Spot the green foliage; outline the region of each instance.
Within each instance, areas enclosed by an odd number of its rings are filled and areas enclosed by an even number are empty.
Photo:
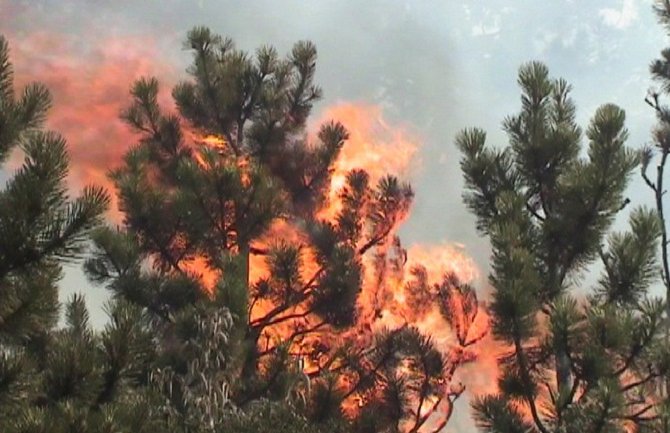
[[[663,342],[663,303],[649,297],[648,291],[658,274],[656,253],[662,228],[655,211],[635,208],[630,215],[630,231],[607,234],[616,214],[630,202],[623,195],[634,167],[650,159],[626,147],[625,113],[611,103],[598,107],[584,135],[588,142],[582,153],[582,130],[575,122],[575,107],[569,95],[570,87],[563,79],[550,79],[547,67],[534,61],[521,67],[518,81],[522,91],[520,114],[508,117],[502,125],[509,138],[508,146],[493,148],[485,145],[486,133],[476,129],[465,130],[455,140],[463,155],[461,165],[466,183],[465,202],[476,216],[478,230],[489,237],[493,249],[490,282],[494,289],[490,306],[493,334],[510,348],[500,361],[499,395],[482,396],[473,404],[476,420],[482,432],[523,432],[622,431],[629,427],[645,428],[657,421],[648,414],[660,403],[652,385],[667,373],[656,352]],[[581,287],[578,276],[599,257],[605,267],[596,289],[585,300],[569,293]]]
[[[469,335],[479,307],[474,292],[451,276],[433,288],[426,280],[413,286],[413,302],[436,306],[457,331],[458,349],[446,354],[430,339],[411,326],[376,333],[371,327],[380,310],[362,298],[365,255],[371,255],[380,283],[394,272],[403,273],[403,249],[394,233],[409,211],[414,194],[410,186],[390,174],[373,183],[365,170],[351,170],[337,196],[342,203],[329,218],[319,214],[328,203],[334,164],[349,135],[343,124],[326,121],[312,138],[305,127],[313,106],[322,94],[314,82],[317,49],[310,42],[298,42],[284,59],[272,47],[262,47],[253,55],[234,48],[233,42],[199,26],[188,33],[185,46],[193,55],[188,78],[172,90],[178,113],[169,115],[158,105],[159,83],[155,78],[139,79],[130,90],[131,102],[121,117],[140,137],[111,175],[124,217],[121,229],[99,228],[92,233],[94,249],[84,268],[91,282],[104,285],[113,293],[112,315],[118,327],[133,336],[122,341],[106,330],[100,338],[103,388],[96,398],[101,409],[121,406],[129,395],[157,399],[156,408],[162,427],[182,432],[255,431],[419,431],[432,415],[445,424],[461,391],[448,386],[457,367],[475,358],[466,349],[484,336]],[[250,275],[260,267],[261,278]]]
[[[614,233],[609,236],[608,243],[608,251],[603,254],[602,260],[606,270],[600,281],[599,293],[607,297],[609,302],[616,302],[636,304],[645,293],[648,286],[658,277],[658,265],[656,248],[658,239],[661,235],[660,222],[655,212],[648,209],[637,209],[630,215],[630,223],[631,231],[627,233]]]
[[[492,433],[524,433],[534,431],[533,427],[529,422],[525,421],[522,414],[513,406],[508,403],[503,396],[495,395],[489,395],[477,399],[472,405],[475,411],[475,420],[477,425],[483,432]]]
[[[0,191],[0,431],[46,431],[45,414],[57,406],[63,410],[75,400],[86,401],[95,397],[98,386],[97,376],[100,366],[92,335],[87,328],[87,316],[80,297],[72,301],[67,310],[68,327],[61,331],[53,331],[59,312],[57,283],[62,275],[61,263],[81,257],[88,235],[100,221],[110,200],[105,191],[96,187],[85,187],[80,197],[70,200],[66,191],[66,178],[68,171],[68,158],[65,140],[56,133],[44,131],[41,127],[51,103],[49,92],[40,84],[30,84],[17,95],[14,88],[12,67],[7,42],[0,36],[0,161],[4,161],[16,149],[20,149],[24,158],[21,166]]]

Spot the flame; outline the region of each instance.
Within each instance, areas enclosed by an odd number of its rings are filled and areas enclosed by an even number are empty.
[[[327,220],[332,220],[341,208],[338,193],[345,184],[347,173],[354,169],[365,169],[369,176],[372,185],[376,184],[384,175],[391,174],[401,177],[406,177],[419,165],[418,154],[420,146],[418,140],[405,128],[392,127],[383,119],[381,107],[374,105],[347,103],[340,103],[326,109],[316,124],[320,124],[328,120],[340,121],[347,129],[349,133],[349,137],[333,167],[333,172],[327,196],[328,204],[324,206],[318,216]]]
[[[455,331],[440,312],[438,287],[446,275],[452,275],[464,283],[475,283],[479,278],[479,272],[472,259],[467,256],[462,245],[445,243],[434,245],[415,244],[405,251],[395,240],[396,232],[409,215],[403,215],[396,223],[385,244],[377,248],[376,254],[368,253],[362,257],[364,268],[362,291],[359,296],[357,322],[350,330],[339,334],[325,327],[316,335],[296,340],[292,351],[301,356],[314,351],[318,344],[335,345],[347,340],[364,348],[370,342],[374,332],[386,328],[394,329],[409,324],[417,327],[424,335],[428,335],[452,366],[444,385],[456,389],[462,384],[455,382],[454,370],[464,363],[479,358],[479,353],[472,348],[459,348]],[[320,122],[333,119],[344,124],[350,135],[334,165],[330,184],[327,189],[327,201],[318,213],[319,219],[332,222],[341,208],[339,193],[350,170],[363,169],[369,174],[371,186],[384,176],[390,174],[403,178],[410,177],[418,165],[419,141],[404,128],[392,127],[384,120],[380,107],[370,105],[340,104],[325,110]],[[476,392],[492,390],[497,372],[495,345],[486,335],[489,326],[487,313],[482,308],[465,336],[467,341],[486,341],[490,353],[485,356],[484,370],[470,368],[467,376],[459,375],[459,380]],[[267,235],[258,242],[265,247],[272,240],[283,239],[295,244],[308,245],[308,240],[299,227],[285,221],[274,223]],[[283,322],[266,330],[265,340],[261,342],[261,351],[293,332],[296,325],[300,329],[309,327],[316,319],[308,315],[293,322]],[[251,281],[267,276],[267,270],[261,257],[251,258]],[[365,405],[366,395],[354,395],[344,406],[345,412],[352,414]],[[306,267],[304,279],[308,279],[318,270],[309,250],[305,247],[303,257]],[[252,311],[252,319],[262,317],[273,306],[259,301]],[[304,369],[308,374],[318,368],[318,357],[305,357]],[[281,315],[287,317],[305,312],[300,305]],[[424,284],[416,285],[417,269],[422,269],[425,280]],[[435,413],[450,413],[449,404],[439,404]],[[423,411],[427,411],[436,400],[436,396],[429,396]],[[405,260],[401,270],[393,264]],[[341,383],[351,382],[351,378],[343,378]]]
[[[477,281],[480,277],[479,271],[471,258],[466,255],[464,246],[460,244],[456,244],[442,243],[443,244],[432,245],[414,244],[408,250],[408,266],[413,267],[419,265],[425,266],[427,271],[429,280],[434,281],[439,281],[445,274],[454,273],[462,282],[471,283]]]
[[[71,36],[35,32],[25,38],[10,38],[18,86],[34,79],[46,84],[54,95],[54,109],[49,118],[47,126],[63,133],[68,140],[72,163],[72,188],[93,182],[113,189],[106,172],[120,163],[123,155],[136,138],[118,118],[119,111],[128,104],[128,89],[133,81],[141,76],[152,75],[168,78],[160,84],[165,91],[175,80],[175,66],[156,62],[157,41],[149,39],[141,41],[112,37],[95,44],[96,48],[82,56],[74,56],[78,42]],[[362,258],[365,269],[357,323],[349,334],[332,338],[349,338],[362,345],[368,341],[373,331],[385,327],[396,328],[410,322],[433,339],[446,356],[465,358],[476,355],[454,349],[454,333],[435,305],[419,308],[422,299],[438,296],[434,288],[448,272],[468,283],[475,282],[480,274],[461,246],[445,243],[437,245],[412,245],[406,252],[406,264],[401,272],[394,272],[389,264],[381,276],[376,265],[400,258],[392,240],[407,215],[403,215],[389,237],[389,242],[379,249],[382,259],[370,253]],[[407,128],[389,124],[378,105],[342,103],[325,109],[316,125],[326,120],[339,120],[351,134],[334,165],[326,203],[317,215],[324,220],[332,220],[341,207],[338,194],[350,169],[363,169],[369,174],[371,186],[388,173],[408,179],[419,166],[420,139]],[[469,365],[460,368],[458,376],[472,392],[490,392],[497,370],[494,354],[498,349],[488,336],[482,340],[484,356],[479,353],[477,366]],[[265,249],[278,239],[304,245],[308,243],[301,229],[286,221],[277,221],[257,246]],[[201,276],[204,286],[211,291],[220,275],[208,267],[205,259],[197,258],[186,265],[189,271]],[[314,318],[306,317],[271,327],[261,344],[272,344],[271,340],[285,335],[293,326],[308,326]],[[250,259],[250,281],[255,282],[268,275],[263,256],[252,255]],[[306,278],[312,277],[316,271],[312,252],[306,246],[303,250]],[[482,310],[470,332],[473,339],[486,329],[488,319]],[[308,353],[320,339],[305,338],[296,342],[295,353]],[[412,285],[416,276],[411,270],[419,266],[425,269],[427,286]],[[259,301],[251,311],[251,320],[261,317],[272,306]],[[225,140],[216,136],[201,137],[205,145],[217,148],[225,146]],[[160,92],[161,106],[173,107],[168,92]],[[316,367],[314,359],[307,357],[304,369],[309,372]],[[121,222],[121,214],[116,210],[111,213],[112,221]],[[283,315],[302,313],[299,305]],[[323,339],[332,331],[324,327],[319,337]],[[355,396],[357,404],[363,404],[363,396]]]
[[[203,138],[202,137],[202,142],[207,145],[216,148],[225,148],[226,146],[226,140],[222,137],[221,137],[214,135],[208,135]]]
[[[183,269],[188,272],[198,277],[203,286],[208,293],[213,293],[216,284],[220,276],[220,273],[214,270],[209,266],[204,257],[196,257],[191,260],[183,262]]]

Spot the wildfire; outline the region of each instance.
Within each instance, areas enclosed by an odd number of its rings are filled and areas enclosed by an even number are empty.
[[[34,76],[51,87],[56,102],[53,115],[49,117],[49,127],[62,132],[69,139],[75,188],[92,181],[113,188],[106,176],[109,169],[118,166],[127,147],[137,139],[120,120],[104,123],[108,119],[117,119],[119,111],[128,103],[128,83],[138,76],[153,75],[173,77],[175,71],[168,65],[155,64],[147,53],[155,49],[155,41],[148,41],[144,44],[129,44],[123,40],[111,40],[97,45],[104,48],[93,53],[100,58],[95,62],[72,58],[64,49],[76,41],[62,35],[55,42],[53,35],[37,34],[14,47],[18,58],[18,76]],[[430,336],[444,354],[466,357],[474,355],[454,351],[455,333],[434,304],[423,302],[440,296],[438,288],[445,274],[452,274],[465,283],[474,282],[478,277],[478,271],[461,246],[451,244],[431,245],[412,245],[406,251],[394,241],[398,228],[409,215],[402,215],[389,235],[387,244],[377,249],[382,257],[369,253],[362,258],[365,271],[359,302],[358,320],[350,334],[336,337],[353,339],[362,345],[373,331],[386,327],[392,329],[408,324],[414,325],[424,334]],[[327,190],[327,201],[317,216],[331,222],[342,206],[338,195],[345,182],[347,173],[353,169],[365,169],[372,185],[388,173],[404,178],[409,178],[419,165],[420,140],[406,129],[387,124],[379,106],[360,104],[339,104],[325,110],[316,125],[326,120],[339,120],[349,130],[349,137],[334,165],[330,184]],[[304,246],[301,251],[306,280],[318,271],[306,237],[300,228],[286,221],[277,221],[256,247],[266,248],[279,239]],[[470,391],[489,391],[497,370],[494,356],[480,357],[476,373],[466,365],[467,379],[461,378]],[[267,348],[293,328],[310,326],[310,316],[271,326],[259,344]],[[198,258],[186,264],[187,270],[200,277],[206,290],[213,290],[219,274],[211,270],[204,259]],[[250,282],[256,282],[268,275],[264,256],[252,254],[249,262]],[[21,71],[22,58],[34,51],[53,52],[58,55],[38,58],[31,71]],[[487,316],[480,311],[468,338],[478,338],[487,326]],[[310,344],[317,344],[316,339],[297,339],[293,352],[299,354],[311,351]],[[217,149],[225,147],[225,140],[217,136],[206,136],[199,139],[204,145]],[[272,306],[259,301],[253,306],[250,316],[252,321],[262,316]],[[394,270],[392,266],[377,266],[394,260],[405,262],[401,271]],[[172,106],[168,92],[161,91],[161,106]],[[306,356],[303,368],[308,372],[315,368],[314,361]],[[115,206],[111,217],[114,222],[121,223],[122,216]],[[298,307],[283,314],[298,315],[304,312]],[[484,338],[485,349],[493,351],[494,345]],[[331,330],[322,327],[320,337],[325,337]],[[170,88],[170,78],[161,89]],[[128,52],[129,46],[140,47]],[[364,397],[354,396],[361,403]]]
[[[218,136],[212,135],[208,135],[203,138],[202,137],[202,142],[207,145],[214,148],[225,148],[226,144],[226,142],[224,138]]]
[[[334,335],[328,327],[320,328],[317,337],[297,338],[291,352],[298,355],[312,351],[325,340],[349,339],[361,345],[365,344],[374,331],[384,328],[394,329],[408,324],[415,326],[425,335],[429,336],[446,356],[454,356],[455,334],[434,303],[421,303],[424,299],[440,297],[437,287],[446,274],[452,274],[466,284],[478,279],[479,272],[471,259],[465,254],[462,246],[445,243],[437,245],[412,245],[405,250],[395,240],[397,231],[408,215],[401,215],[389,236],[387,244],[378,248],[377,254],[367,253],[362,258],[364,266],[363,284],[359,299],[357,322],[347,335]],[[419,166],[420,140],[406,129],[388,125],[379,106],[359,104],[339,104],[325,110],[316,125],[328,120],[340,121],[348,129],[349,137],[334,165],[330,183],[327,188],[327,200],[316,216],[324,221],[332,221],[342,207],[339,194],[351,169],[363,169],[368,173],[371,185],[376,184],[384,175],[391,174],[404,179],[410,178]],[[85,160],[78,143],[90,140],[65,125],[63,117],[87,118],[86,110],[82,109],[73,114],[56,112],[54,124],[64,130],[74,144],[73,161],[78,183],[92,180],[109,185],[104,176],[108,169],[119,165],[124,148],[104,146],[96,148],[95,160]],[[280,239],[292,244],[302,245],[301,256],[306,281],[318,271],[306,234],[292,222],[282,220],[276,222],[262,239],[257,240],[255,246],[264,250]],[[298,328],[308,328],[313,322],[313,318],[306,316],[268,327],[259,342],[261,351],[275,346],[282,337]],[[213,290],[220,275],[209,268],[204,258],[197,258],[184,265],[188,271],[200,277],[206,290]],[[249,266],[249,277],[251,285],[268,275],[264,256],[251,254]],[[483,376],[479,370],[476,374],[468,374],[467,380],[460,378],[471,390],[482,391],[493,382],[492,373]],[[206,136],[191,140],[215,149],[225,148],[225,140],[217,136]],[[249,312],[251,321],[261,318],[272,306],[268,301],[258,301]],[[481,311],[468,338],[478,338],[487,326],[487,316]],[[116,126],[112,137],[117,141],[131,143],[132,139],[122,125],[117,133]],[[384,275],[379,274],[380,255],[387,264],[396,259],[405,263],[400,272],[392,266],[382,266]],[[314,359],[304,356],[304,370],[309,373],[317,367]],[[111,101],[108,109],[117,113],[126,101]],[[284,316],[299,315],[305,311],[299,306],[283,313]],[[485,365],[484,370],[495,371],[495,361]],[[122,217],[116,211],[112,219],[119,223]],[[356,404],[363,402],[363,396],[354,396]],[[456,353],[457,356],[472,358],[473,354]],[[424,278],[423,284],[417,285],[417,280]],[[125,90],[118,94],[127,95]],[[107,84],[100,83],[101,89]]]
[[[345,184],[347,173],[354,169],[364,169],[370,177],[370,181],[374,184],[385,175],[390,173],[402,177],[407,177],[418,164],[417,158],[419,147],[418,140],[412,136],[404,129],[394,128],[387,124],[382,115],[381,108],[373,105],[351,104],[340,104],[326,109],[317,125],[327,120],[336,120],[341,122],[347,129],[350,135],[335,164],[328,193],[328,203],[320,212],[319,217],[330,221],[341,208],[338,196],[341,189]]]
[[[458,349],[456,339],[462,337],[467,341],[480,341],[488,331],[488,317],[481,309],[465,336],[460,336],[440,312],[436,299],[440,299],[439,286],[447,274],[464,283],[471,283],[478,279],[479,273],[474,263],[464,252],[463,246],[445,243],[437,245],[413,245],[405,251],[395,236],[401,224],[410,215],[402,215],[389,235],[387,244],[378,247],[376,254],[363,255],[364,273],[362,290],[359,296],[357,323],[346,334],[326,335],[329,331],[326,327],[316,336],[296,340],[293,351],[298,354],[309,353],[317,343],[350,340],[364,348],[373,333],[383,328],[394,329],[407,325],[415,326],[425,335],[429,336],[443,354],[455,365],[446,381],[451,383],[456,365],[476,358],[478,354],[471,350]],[[334,165],[331,181],[327,190],[328,200],[318,214],[319,219],[332,222],[342,207],[339,196],[348,172],[354,169],[363,169],[368,173],[372,185],[388,173],[406,178],[418,167],[419,142],[403,129],[390,127],[384,120],[379,107],[349,104],[340,104],[325,111],[322,120],[336,120],[344,124],[350,135]],[[269,240],[281,238],[303,245],[307,243],[306,236],[296,227],[283,220],[275,224],[261,244],[265,245]],[[295,330],[295,324],[284,323],[270,328],[262,345],[272,345],[271,341],[288,335]],[[495,382],[495,356],[488,356],[485,378],[473,380],[477,391],[486,390],[478,382],[486,382],[488,391]],[[257,257],[251,261],[251,282],[267,274],[263,258]],[[305,248],[302,257],[306,266],[306,280],[317,271],[309,249]],[[365,396],[355,396],[344,408],[354,413],[364,404]],[[252,318],[262,317],[271,306],[260,302],[252,312]],[[315,370],[319,363],[306,357],[304,367],[307,374]],[[298,327],[306,328],[310,327],[310,316],[299,318]],[[436,400],[433,395],[422,409],[422,416]],[[298,306],[284,315],[299,315],[303,310]],[[401,269],[395,268],[392,264],[399,261],[404,263]],[[469,387],[470,378],[460,378]],[[451,403],[438,406],[446,411]],[[481,378],[483,374],[479,373],[474,377]]]
[[[212,293],[220,274],[209,267],[204,257],[197,257],[187,262],[183,263],[184,270],[198,276],[202,284],[208,292]]]
[[[312,329],[316,330],[294,339],[289,351],[301,361],[300,366],[308,375],[319,370],[319,354],[347,340],[360,347],[366,347],[375,332],[384,329],[396,329],[408,325],[414,326],[424,335],[429,336],[448,362],[443,387],[454,388],[456,368],[479,356],[470,347],[462,348],[462,344],[482,340],[488,328],[488,317],[481,309],[477,317],[467,317],[466,311],[457,311],[455,320],[448,324],[439,307],[443,295],[440,291],[446,276],[466,284],[476,281],[480,274],[473,262],[464,252],[463,246],[445,243],[437,245],[413,245],[405,250],[395,234],[409,214],[399,216],[385,244],[362,257],[364,267],[363,284],[358,299],[357,322],[345,333],[338,333],[326,326],[320,326],[319,321],[301,303],[273,318],[277,323],[264,328],[259,343],[259,353],[268,353],[292,335]],[[402,128],[393,128],[384,121],[379,107],[349,104],[340,104],[325,111],[320,121],[335,120],[345,125],[350,135],[334,165],[330,183],[327,188],[327,200],[316,216],[322,220],[333,222],[342,207],[339,194],[349,171],[360,168],[367,172],[373,185],[388,173],[407,179],[418,166],[419,141]],[[300,258],[303,264],[303,278],[306,282],[318,272],[318,266],[307,235],[297,223],[279,219],[262,238],[254,242],[258,250],[267,250],[279,241],[301,246]],[[459,379],[475,391],[490,391],[495,380],[495,358],[492,354],[483,358],[484,374],[479,370]],[[249,280],[252,285],[269,276],[265,256],[251,254],[249,265]],[[190,262],[189,270],[201,276],[205,287],[212,291],[219,274],[209,269],[203,260]],[[431,394],[420,409],[422,416],[438,413],[449,414],[453,403],[440,401]],[[255,299],[250,310],[250,324],[258,323],[276,306],[269,300]],[[354,414],[366,401],[365,395],[354,395],[343,409]],[[225,141],[218,137],[208,136],[198,140],[200,144],[217,149],[225,146]],[[474,295],[462,292],[460,298]],[[344,386],[352,378],[343,378]],[[489,341],[489,350],[495,346]]]

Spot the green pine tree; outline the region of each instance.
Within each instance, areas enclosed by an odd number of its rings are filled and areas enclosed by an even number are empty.
[[[621,233],[609,230],[614,218],[630,201],[623,196],[632,172],[640,162],[640,154],[626,147],[625,113],[611,103],[598,108],[585,132],[587,147],[582,148],[582,131],[575,121],[575,106],[570,97],[570,86],[563,80],[550,78],[547,67],[534,61],[521,67],[518,82],[522,90],[522,110],[502,123],[510,144],[499,147],[487,146],[485,131],[467,128],[456,139],[463,156],[461,164],[467,188],[463,198],[477,218],[477,229],[491,240],[492,252],[490,281],[493,291],[490,307],[493,335],[508,349],[500,361],[499,393],[480,397],[473,405],[478,426],[484,432],[601,432],[656,431],[667,403],[658,397],[656,387],[659,378],[668,377],[670,354],[664,335],[664,301],[650,296],[647,290],[657,277],[657,250],[662,229],[655,211],[635,208],[629,215],[629,231]],[[596,288],[584,287],[579,277],[598,259],[604,267]]]
[[[660,90],[650,90],[645,100],[654,110],[657,118],[657,123],[652,132],[652,143],[644,148],[642,155],[641,174],[646,185],[652,190],[655,201],[656,212],[660,221],[661,240],[660,245],[661,260],[660,265],[661,280],[666,292],[666,322],[670,316],[670,262],[668,247],[668,232],[666,220],[664,195],[666,190],[664,185],[665,171],[670,150],[670,109],[661,102],[669,91],[670,76],[668,67],[670,58],[670,51],[666,49],[661,52],[661,58],[654,60],[650,66],[650,71],[654,80],[662,86]],[[670,395],[670,379],[667,375],[659,381],[660,390],[659,398],[666,400],[666,406],[663,411],[659,411],[659,418],[655,424],[656,432],[670,432],[670,406],[667,402]],[[661,24],[670,32],[670,3],[666,1],[655,1],[654,10]],[[654,159],[657,163],[655,173],[649,173],[649,169]],[[670,337],[670,330],[666,325],[666,342]]]
[[[68,309],[68,330],[55,331],[59,315],[58,284],[62,274],[62,264],[80,257],[90,231],[98,225],[110,201],[106,192],[99,187],[86,187],[79,197],[70,200],[67,193],[68,158],[65,140],[56,133],[43,130],[42,125],[52,102],[47,89],[39,84],[28,85],[20,92],[15,92],[7,41],[0,36],[0,162],[5,162],[13,151],[20,150],[24,162],[6,182],[0,193],[0,431],[49,431],[49,423],[56,419],[46,415],[52,410],[70,410],[64,407],[55,409],[59,402],[72,399],[88,400],[97,384],[90,380],[102,366],[90,346],[89,335],[84,329],[85,316],[81,299],[75,299]],[[37,430],[25,430],[21,427],[32,423]]]

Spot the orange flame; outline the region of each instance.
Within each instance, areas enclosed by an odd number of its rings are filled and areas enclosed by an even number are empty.
[[[118,113],[128,102],[128,89],[133,80],[144,75],[174,77],[175,69],[169,65],[154,63],[156,43],[150,39],[137,44],[137,40],[112,39],[96,45],[103,47],[90,54],[96,59],[73,57],[67,48],[75,45],[74,39],[63,35],[35,33],[28,38],[11,40],[17,78],[26,77],[44,82],[53,91],[55,108],[47,126],[62,132],[68,138],[72,155],[73,177],[76,186],[93,181],[111,187],[106,175],[108,169],[117,166],[126,150],[136,139],[118,119]],[[479,272],[460,246],[443,244],[434,246],[414,245],[407,250],[407,263],[402,272],[387,272],[381,284],[374,266],[376,258],[369,254],[364,257],[365,272],[360,304],[362,313],[351,338],[358,338],[361,344],[370,331],[386,326],[395,328],[409,321],[433,339],[444,353],[451,353],[454,342],[454,333],[434,305],[418,312],[416,300],[435,295],[433,285],[439,283],[445,272],[453,273],[463,282],[471,282],[477,279]],[[328,202],[319,213],[320,218],[331,221],[340,208],[338,193],[351,169],[359,168],[368,171],[372,185],[388,173],[407,179],[418,166],[419,140],[406,128],[391,126],[384,120],[380,106],[361,104],[339,104],[324,110],[321,120],[339,120],[347,127],[350,136],[334,166],[334,170],[328,190]],[[486,337],[483,347],[492,354],[480,357],[476,368],[465,366],[459,375],[472,392],[489,391],[497,370],[494,354],[497,348]],[[284,221],[276,223],[260,244],[267,245],[276,238],[307,244],[301,230]],[[194,260],[189,266],[190,270],[202,274],[204,286],[212,289],[219,275],[208,270],[205,260]],[[262,256],[251,256],[250,279],[256,281],[267,273]],[[410,271],[419,264],[425,268],[428,285],[417,289],[412,284],[414,277]],[[473,338],[486,327],[487,316],[481,311],[472,334]],[[306,249],[303,254],[309,278],[315,271],[310,251]],[[219,137],[205,137],[202,141],[217,148],[223,144]],[[259,317],[269,306],[258,303],[250,317]],[[396,253],[390,241],[382,250],[388,260]],[[162,91],[161,105],[173,105]],[[285,330],[280,325],[271,330],[280,336]],[[118,212],[112,217],[118,222],[121,218]],[[162,89],[170,88],[169,79]],[[36,53],[53,53],[49,57]]]
[[[462,245],[444,243],[439,245],[412,245],[405,253],[393,240],[402,221],[398,221],[386,244],[380,247],[377,255],[369,253],[363,257],[364,273],[362,290],[359,296],[359,313],[356,325],[343,335],[331,336],[321,335],[296,341],[295,353],[308,352],[315,341],[328,341],[333,338],[340,342],[344,339],[353,340],[357,345],[365,346],[375,331],[385,327],[393,329],[408,324],[415,326],[425,335],[430,336],[437,347],[451,362],[458,364],[479,358],[478,353],[470,348],[462,349],[458,347],[454,330],[441,313],[435,301],[440,295],[436,291],[446,274],[455,275],[460,282],[471,283],[479,279],[479,272],[474,263],[465,253]],[[340,104],[325,110],[321,120],[336,120],[344,124],[350,135],[334,165],[330,184],[327,190],[328,200],[318,214],[319,219],[332,221],[341,209],[339,193],[350,170],[363,169],[369,174],[372,185],[387,174],[408,178],[418,166],[419,141],[404,129],[391,127],[385,122],[379,106]],[[474,380],[459,374],[460,380],[477,392],[492,390],[495,385],[496,372],[494,344],[485,338],[490,350],[486,357],[484,374],[470,368]],[[274,224],[267,239],[284,239],[304,245],[308,242],[299,228],[285,222]],[[481,308],[466,337],[469,340],[481,340],[488,330],[488,316]],[[268,331],[267,341],[290,333],[292,328],[285,323]],[[251,269],[252,281],[266,273],[262,259],[252,259]],[[364,404],[365,396],[356,396],[347,405],[346,410],[354,412]],[[414,271],[418,266],[425,270],[425,285],[419,287],[412,284],[416,277]],[[305,273],[307,278],[317,270],[307,250],[303,258],[309,269]],[[271,306],[258,303],[251,317],[261,317]],[[388,262],[383,275],[379,275],[379,254]],[[394,269],[390,261],[405,261],[401,270]],[[304,368],[308,372],[318,367],[307,359]],[[452,374],[445,386],[458,387]],[[309,326],[310,317],[301,318],[301,326]],[[298,307],[284,314],[289,315],[305,311]],[[443,404],[437,409],[446,413],[449,404]],[[421,306],[421,299],[429,300]]]
[[[407,177],[418,165],[418,154],[419,146],[417,138],[413,137],[406,129],[390,127],[383,117],[381,108],[375,105],[355,104],[351,103],[347,104],[342,103],[326,109],[317,124],[330,120],[340,121],[347,129],[350,135],[333,167],[334,171],[328,191],[328,205],[323,208],[318,216],[327,220],[332,220],[341,208],[338,196],[339,191],[345,184],[347,173],[354,169],[364,169],[368,174],[373,185],[385,175],[392,174],[401,177]]]

